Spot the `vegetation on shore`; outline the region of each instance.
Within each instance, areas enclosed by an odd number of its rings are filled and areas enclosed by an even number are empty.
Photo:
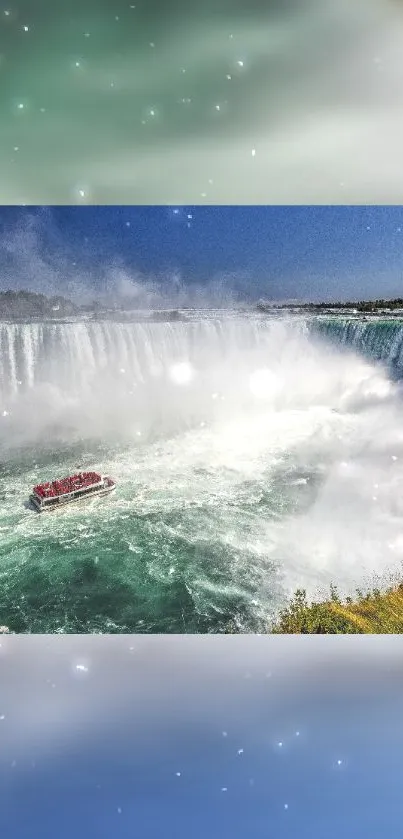
[[[391,311],[403,309],[403,298],[396,298],[392,300],[379,299],[372,301],[367,301],[327,303],[311,303],[303,304],[301,308],[320,311],[324,310],[355,309],[357,312],[370,314],[382,311]]]
[[[335,587],[331,586],[329,597],[321,602],[309,602],[305,590],[298,589],[288,605],[269,629],[269,633],[278,634],[403,634],[403,583],[390,587],[382,593],[377,589],[364,593],[358,589],[355,598],[348,597],[342,600]]]
[[[74,303],[62,296],[47,297],[46,295],[25,290],[13,291],[14,290],[0,291],[0,319],[49,318],[57,318],[83,314],[90,314],[96,319],[101,319],[106,315],[120,319],[125,310],[130,310],[133,305],[133,301],[116,301],[108,306],[97,300],[82,304]],[[336,313],[346,309],[353,310],[361,314],[376,314],[403,310],[403,298],[397,298],[390,300],[378,299],[373,301],[300,303],[292,302],[277,304],[262,300],[256,304],[257,311],[270,312],[274,309],[281,310],[297,309],[316,313]],[[164,311],[154,311],[153,316],[155,320],[184,320],[183,314],[176,310]]]
[[[0,291],[0,319],[19,321],[29,319],[49,319],[68,318],[72,316],[91,315],[94,320],[101,320],[105,318],[119,322],[129,322],[134,319],[130,314],[124,311],[124,301],[115,304],[109,308],[96,301],[80,305],[76,305],[71,301],[61,296],[49,297],[45,295],[24,290],[16,291],[6,290],[8,291]],[[187,319],[178,310],[167,311],[163,310],[144,313],[143,319],[149,322],[182,321]],[[136,322],[140,316],[136,315]]]
[[[72,302],[61,296],[57,296],[49,298],[44,295],[24,290],[18,291],[8,291],[0,292],[0,318],[31,318],[35,317],[42,318],[55,318],[77,314],[80,310]]]
[[[403,298],[396,298],[391,300],[380,299],[369,301],[320,302],[271,304],[260,301],[257,305],[258,311],[265,311],[269,309],[282,309],[297,308],[301,310],[316,312],[335,312],[347,309],[352,309],[361,314],[373,314],[403,309]]]

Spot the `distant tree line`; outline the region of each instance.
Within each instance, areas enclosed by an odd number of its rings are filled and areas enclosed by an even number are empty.
[[[77,305],[62,296],[47,297],[46,295],[23,290],[19,291],[8,291],[0,292],[0,319],[20,320],[29,319],[53,319],[78,315],[91,314],[94,320],[101,320],[106,316],[110,319],[119,321],[132,320],[131,316],[123,311],[123,303],[117,303],[110,308],[98,301]],[[170,321],[184,320],[183,314],[176,310],[170,311],[156,311],[146,317],[147,320]]]
[[[368,301],[355,301],[307,303],[296,303],[272,304],[259,301],[256,308],[260,311],[265,311],[272,308],[283,309],[295,308],[313,311],[325,311],[344,309],[355,309],[359,312],[366,313],[374,313],[380,310],[394,310],[403,308],[403,298],[395,298],[391,300],[379,299]]]
[[[80,309],[70,301],[61,296],[57,296],[48,298],[44,295],[24,290],[18,291],[13,291],[9,290],[4,292],[0,292],[0,317],[3,318],[47,318],[69,316],[79,313]]]

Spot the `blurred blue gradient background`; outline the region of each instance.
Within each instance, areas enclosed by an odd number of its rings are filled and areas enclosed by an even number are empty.
[[[377,837],[385,830],[398,837],[401,823],[401,788],[403,648],[399,637],[158,637],[43,637],[2,636],[0,651],[0,776],[1,785],[0,834],[21,839],[32,837],[127,837],[183,839],[205,837],[301,837],[309,839],[331,839],[342,836]]]

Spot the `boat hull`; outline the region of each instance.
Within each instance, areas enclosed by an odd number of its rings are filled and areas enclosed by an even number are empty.
[[[30,505],[39,513],[51,513],[69,505],[92,500],[93,498],[105,496],[113,493],[116,489],[116,483],[108,487],[100,487],[99,490],[94,490],[89,496],[88,494],[74,497],[66,497],[60,496],[57,504],[51,505],[42,505],[36,500],[35,496],[31,495],[29,497]]]

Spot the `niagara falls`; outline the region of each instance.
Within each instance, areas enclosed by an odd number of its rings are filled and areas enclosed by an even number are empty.
[[[1,292],[0,351],[0,623],[11,632],[58,633],[166,633],[265,632],[299,588],[310,598],[325,596],[333,584],[346,597],[372,586],[383,588],[400,576],[403,552],[403,387],[403,306],[365,313],[357,308],[329,308],[292,301],[277,303],[270,298],[256,262],[247,278],[243,267],[231,282],[169,281],[125,276],[123,304],[112,302],[105,281],[97,297],[74,247],[75,285],[66,254],[41,240],[41,256],[33,245],[31,214],[28,227],[3,237],[3,262],[14,262],[15,291]],[[34,485],[90,470],[111,476],[117,487],[113,494],[41,516],[27,502]],[[162,236],[196,236],[200,250],[206,243],[195,212],[187,212],[184,223],[166,208],[159,208]],[[288,237],[303,212],[320,214],[321,208],[288,208]],[[81,275],[88,291],[63,313],[63,300],[72,298]],[[283,241],[277,253],[271,244],[271,264],[285,260]],[[141,212],[155,220],[155,208],[131,208],[132,217]],[[72,213],[100,215],[103,208],[76,208]],[[219,240],[219,224],[224,208],[211,208]],[[121,207],[119,225],[131,234]],[[232,226],[239,208],[226,208]],[[46,313],[41,293],[53,296]],[[35,265],[36,274],[26,281],[27,266]],[[235,224],[244,227],[248,207]],[[305,257],[314,270],[314,255],[309,250]],[[154,223],[146,236],[157,241]],[[258,235],[251,224],[245,238]],[[268,232],[269,243],[283,234]],[[356,208],[373,215],[377,208]],[[197,232],[187,227],[190,215]],[[141,251],[138,237],[131,248]],[[295,273],[288,258],[287,274]],[[299,247],[294,258],[301,267]]]

